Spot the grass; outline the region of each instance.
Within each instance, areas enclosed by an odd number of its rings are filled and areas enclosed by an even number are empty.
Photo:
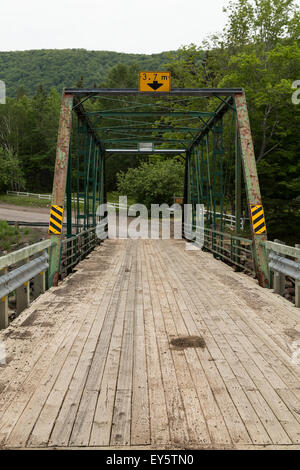
[[[9,226],[7,222],[3,221],[0,221],[0,250],[3,251],[8,251],[12,244],[13,245],[17,245],[20,243],[21,237],[20,231],[16,227],[10,226]]]
[[[121,196],[119,193],[115,192],[108,192],[107,195],[107,201],[113,203],[119,203],[119,197]],[[136,203],[137,202],[134,198],[130,197],[127,197],[127,203],[129,206]]]
[[[14,251],[20,248],[25,242],[31,244],[38,242],[41,238],[41,233],[38,229],[34,228],[18,228],[14,226],[10,226],[6,221],[0,221],[0,252],[7,252]]]
[[[43,199],[39,199],[34,197],[30,197],[20,196],[2,194],[1,196],[0,194],[0,202],[14,205],[32,207],[46,207],[46,208],[50,207],[50,200]]]
[[[39,199],[36,197],[31,197],[21,196],[2,194],[0,197],[0,202],[14,205],[32,207],[50,208],[50,200],[43,199]],[[119,203],[119,197],[120,195],[116,192],[107,192],[107,200],[112,203]],[[128,197],[128,205],[132,205],[136,202],[132,197]],[[84,206],[83,204],[80,204],[81,210],[83,210]]]

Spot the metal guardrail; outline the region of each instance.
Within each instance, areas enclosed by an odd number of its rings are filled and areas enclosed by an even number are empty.
[[[300,262],[293,261],[284,257],[281,256],[271,251],[269,254],[269,268],[273,271],[275,271],[285,275],[285,276],[289,276],[295,279],[296,280],[300,281]]]
[[[29,306],[31,297],[34,299],[46,290],[46,272],[48,268],[48,254],[45,250],[51,248],[53,242],[49,240],[45,240],[0,257],[0,329],[7,327],[9,322],[8,311],[8,301],[9,295],[15,292],[15,309],[17,314],[21,313],[23,310]],[[35,256],[43,252],[45,252],[38,257],[30,260],[30,257]],[[14,267],[11,271],[7,271],[10,267]]]
[[[271,273],[272,285],[275,292],[280,295],[284,295],[286,276],[287,276],[295,280],[295,306],[300,308],[300,248],[299,244],[294,247],[288,246],[282,243],[276,242],[266,241],[264,245],[268,253],[269,267]]]
[[[8,295],[16,289],[20,287],[40,273],[45,271],[49,268],[48,260],[49,256],[46,252],[41,256],[34,259],[14,270],[5,274],[0,277],[0,299]]]

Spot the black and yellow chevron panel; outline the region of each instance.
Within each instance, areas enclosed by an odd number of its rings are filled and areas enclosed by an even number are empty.
[[[253,205],[252,204],[251,209],[252,226],[255,234],[261,234],[266,232],[266,226],[264,213],[263,206],[261,205]]]
[[[62,233],[63,217],[63,206],[53,205],[52,204],[50,212],[49,231],[50,234],[54,234],[59,235]]]

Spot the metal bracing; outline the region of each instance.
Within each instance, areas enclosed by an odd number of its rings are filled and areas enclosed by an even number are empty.
[[[58,214],[63,214],[66,200],[66,213],[67,229],[65,233],[57,227],[51,238],[56,242],[50,262],[50,285],[57,282],[60,270],[61,256],[64,261],[64,273],[70,272],[76,262],[88,253],[96,243],[95,228],[97,223],[96,210],[98,205],[106,201],[105,168],[107,158],[116,155],[148,155],[185,156],[184,203],[191,203],[193,207],[193,222],[196,223],[196,204],[205,204],[206,248],[222,259],[229,259],[238,266],[242,267],[241,237],[226,236],[224,224],[224,191],[226,186],[223,181],[224,152],[224,114],[231,109],[236,117],[235,150],[234,157],[236,234],[240,233],[242,181],[242,167],[248,202],[248,213],[251,214],[252,242],[251,248],[253,252],[257,276],[261,285],[266,285],[268,281],[268,268],[262,243],[267,237],[262,223],[263,213],[246,102],[243,90],[239,88],[228,89],[174,89],[170,92],[157,94],[141,92],[135,89],[67,89],[63,93],[53,190],[52,217],[56,210]],[[204,97],[218,97],[221,102],[214,112],[194,106]],[[93,98],[112,103],[112,109],[95,110],[95,106],[87,112],[82,103]],[[152,150],[139,148],[142,142],[153,142]],[[77,119],[73,126],[73,132],[71,141],[72,108]],[[125,95],[130,102],[113,97]],[[62,241],[64,234],[71,242]],[[177,96],[190,98],[173,100]],[[148,96],[146,102],[141,101],[144,95]],[[188,110],[189,99],[193,106]],[[139,100],[133,100],[133,96],[139,96]],[[166,98],[166,105],[161,104]],[[231,245],[228,249],[228,238]]]
[[[216,114],[212,112],[190,111],[183,111],[179,112],[177,111],[169,112],[171,111],[157,111],[153,112],[147,111],[95,111],[93,112],[86,112],[87,116],[91,116],[112,117],[117,116],[134,117],[153,117],[157,116],[180,117],[210,117]]]
[[[141,131],[165,133],[199,133],[199,127],[162,127],[164,126],[158,127],[145,127],[123,126],[110,126],[108,127],[100,127],[94,128],[95,131],[104,133],[108,132],[119,133],[127,133],[128,131],[132,131],[137,132]]]
[[[232,96],[231,96],[224,101],[223,101],[221,105],[217,108],[214,114],[205,124],[203,129],[201,129],[192,142],[189,149],[190,149],[199,142],[201,141],[202,137],[211,131],[214,125],[215,121],[215,117],[221,118],[228,110],[231,105],[232,105],[233,101],[233,100]]]
[[[240,233],[241,207],[241,167],[243,167],[249,214],[254,210],[263,211],[258,178],[247,107],[244,93],[238,93],[233,97],[231,96],[221,102],[215,113],[195,137],[187,151],[187,155],[193,155],[194,151],[200,144],[202,148],[200,165],[201,171],[200,186],[202,186],[201,199],[208,211],[206,215],[206,227],[212,228],[211,240],[212,250],[216,255],[214,232],[217,230],[222,233],[224,228],[223,223],[224,198],[223,189],[223,177],[222,118],[229,109],[233,109],[236,113],[237,127],[235,139],[235,206],[237,225],[237,233]],[[256,233],[255,226],[251,223],[252,239],[256,272],[260,285],[265,286],[269,285],[269,272],[263,244],[267,238],[264,219],[260,226],[263,233]],[[213,135],[212,156],[209,151],[209,134]],[[206,159],[204,158],[203,151],[204,141],[206,146]],[[188,184],[193,185],[193,178],[189,177]],[[239,246],[239,241],[233,250],[237,253]],[[191,166],[191,156],[188,163],[189,173]],[[220,251],[223,244],[220,237]],[[205,191],[205,183],[207,183],[207,191]],[[221,213],[217,218],[217,212]]]

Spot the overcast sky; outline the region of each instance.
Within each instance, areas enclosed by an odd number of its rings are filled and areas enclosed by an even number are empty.
[[[1,24],[0,29],[0,51],[37,49],[48,48],[83,48],[91,50],[108,50],[121,52],[142,53],[152,53],[176,49],[181,46],[193,43],[199,44],[208,34],[222,30],[226,17],[221,9],[228,0],[64,0],[10,0],[1,2],[0,11]]]

